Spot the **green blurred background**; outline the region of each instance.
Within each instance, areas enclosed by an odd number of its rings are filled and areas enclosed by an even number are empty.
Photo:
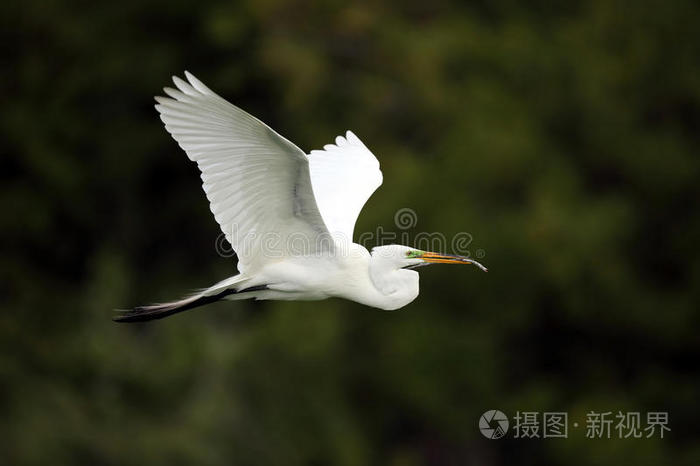
[[[1,8],[0,142],[1,164],[0,464],[14,465],[313,465],[700,464],[699,426],[700,230],[700,5],[691,1],[614,2],[404,1],[374,3],[285,1],[212,2],[150,1],[89,2],[9,0]],[[395,210],[410,206],[419,216],[411,232],[470,233],[490,272],[437,266],[421,269],[421,296],[398,312],[382,312],[338,299],[312,303],[252,302],[224,303],[148,324],[121,325],[111,322],[112,309],[174,298],[234,273],[234,262],[215,253],[218,230],[201,189],[197,170],[162,127],[151,98],[187,68],[218,93],[257,116],[308,152],[352,128],[379,158],[386,179],[361,214],[355,231],[394,230]],[[476,427],[480,414],[496,407],[512,417],[516,411],[568,411],[569,439],[486,440]],[[585,439],[585,414],[590,411],[669,411],[671,430],[664,439]]]

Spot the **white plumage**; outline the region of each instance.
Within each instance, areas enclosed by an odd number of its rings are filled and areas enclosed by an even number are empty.
[[[383,309],[396,309],[410,303],[418,294],[418,274],[410,268],[433,262],[479,264],[467,258],[426,252],[398,245],[376,247],[371,254],[362,246],[352,243],[354,226],[362,207],[383,181],[378,160],[351,130],[320,150],[312,150],[308,155],[262,122],[218,96],[190,73],[184,72],[188,82],[173,76],[176,89],[165,87],[164,92],[170,97],[156,97],[156,107],[166,128],[191,160],[197,162],[210,208],[226,237],[238,256],[240,273],[180,301],[135,308],[114,319],[127,322],[156,319],[222,299],[323,299],[329,297],[341,297]]]
[[[316,202],[326,226],[336,239],[352,242],[354,226],[362,208],[371,195],[382,183],[383,179],[377,159],[352,131],[347,131],[346,136],[338,136],[333,144],[326,145],[323,150],[312,150],[308,156],[311,172],[311,179]]]

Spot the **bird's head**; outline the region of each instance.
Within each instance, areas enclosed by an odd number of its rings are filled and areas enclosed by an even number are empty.
[[[424,251],[401,245],[389,245],[376,247],[372,249],[372,257],[388,263],[392,264],[394,269],[413,269],[422,266],[436,263],[447,264],[471,264],[476,266],[486,272],[488,269],[478,262],[474,260],[464,256],[446,254]]]

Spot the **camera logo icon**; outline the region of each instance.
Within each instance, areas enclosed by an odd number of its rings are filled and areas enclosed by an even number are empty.
[[[498,410],[490,410],[481,415],[479,422],[479,428],[483,436],[489,439],[499,439],[506,435],[509,425],[508,417],[502,412]]]

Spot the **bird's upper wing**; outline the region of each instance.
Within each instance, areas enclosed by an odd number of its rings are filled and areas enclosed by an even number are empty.
[[[354,226],[361,209],[372,194],[382,183],[383,179],[377,159],[352,131],[347,131],[346,136],[338,136],[333,144],[326,145],[323,150],[314,150],[308,155],[311,172],[311,179],[317,203],[325,224],[336,239],[340,238],[352,242]]]
[[[156,107],[167,130],[185,151],[190,159],[197,162],[211,210],[226,237],[239,257],[239,270],[256,268],[266,262],[278,260],[289,255],[315,253],[332,247],[332,242],[320,240],[328,231],[319,212],[311,183],[308,160],[303,151],[259,120],[221,98],[188,72],[184,72],[189,83],[173,76],[177,89],[165,88],[165,92],[169,97],[156,97]]]

